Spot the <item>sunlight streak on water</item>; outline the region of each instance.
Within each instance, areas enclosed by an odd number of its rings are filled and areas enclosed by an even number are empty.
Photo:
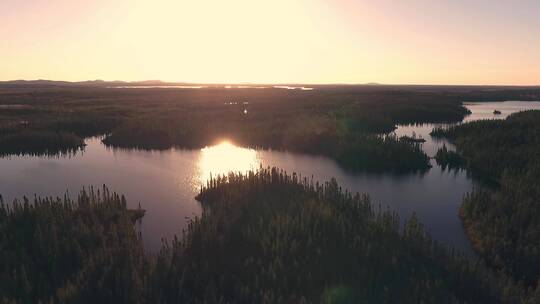
[[[204,185],[211,177],[215,177],[219,175],[224,175],[230,172],[245,172],[259,167],[261,163],[257,151],[253,149],[239,147],[234,145],[228,141],[224,141],[217,145],[201,149],[200,157],[198,162],[199,174],[199,182]]]
[[[130,208],[138,208],[139,204],[147,211],[142,222],[142,236],[147,250],[159,250],[162,238],[170,240],[187,226],[188,220],[201,215],[200,204],[195,199],[201,188],[211,176],[228,173],[229,171],[242,172],[260,167],[276,166],[290,173],[294,172],[317,181],[324,182],[334,177],[342,187],[352,192],[369,193],[375,205],[388,206],[403,218],[409,217],[414,211],[437,240],[469,252],[469,244],[457,214],[462,196],[472,188],[471,180],[462,172],[446,172],[436,165],[427,174],[400,176],[385,174],[352,173],[340,167],[334,160],[325,157],[280,151],[248,149],[236,146],[231,142],[225,141],[217,145],[195,150],[175,149],[160,151],[135,150],[107,148],[98,137],[85,140],[87,144],[83,153],[77,153],[72,158],[22,157],[0,158],[0,167],[3,171],[0,177],[0,192],[7,201],[24,196],[63,196],[68,189],[73,196],[83,187],[107,185],[111,191],[125,194]]]
[[[195,150],[177,149],[154,151],[107,148],[99,137],[87,138],[85,150],[68,157],[15,156],[0,158],[0,193],[8,203],[15,198],[41,196],[62,196],[69,190],[73,197],[83,187],[107,185],[111,191],[125,194],[130,208],[138,208],[139,202],[147,212],[142,223],[142,236],[147,250],[159,250],[162,237],[170,240],[187,226],[187,220],[201,215],[201,208],[195,197],[210,177],[230,172],[243,172],[260,167],[276,166],[290,173],[295,172],[303,176],[322,182],[334,177],[342,187],[352,192],[369,193],[375,206],[389,207],[405,219],[415,212],[435,239],[445,244],[451,245],[465,252],[472,252],[458,213],[463,196],[473,188],[473,182],[464,171],[445,171],[432,160],[433,168],[426,173],[402,176],[387,174],[352,173],[342,168],[333,160],[326,157],[280,151],[260,150],[239,147],[228,141],[224,141],[217,145]],[[467,119],[493,118],[494,108],[503,113],[495,118],[501,118],[510,113],[520,110],[540,107],[540,103],[500,102],[498,103],[467,104],[472,113]],[[422,146],[429,155],[433,155],[441,144],[429,135],[434,125],[421,125],[399,126],[395,132],[398,136],[415,134],[427,140]]]

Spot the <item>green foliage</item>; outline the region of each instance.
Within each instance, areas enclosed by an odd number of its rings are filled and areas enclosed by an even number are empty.
[[[455,152],[450,150],[444,144],[443,147],[439,149],[434,157],[438,165],[440,165],[445,171],[447,168],[452,169],[460,169],[465,167],[465,159]]]
[[[434,242],[414,215],[403,226],[396,214],[373,206],[368,196],[343,192],[335,180],[320,184],[272,169],[261,169],[244,175],[231,175],[211,180],[198,196],[203,208],[202,216],[192,220],[181,239],[165,242],[157,255],[145,255],[133,224],[144,212],[140,210],[127,210],[125,199],[104,189],[100,191],[82,191],[76,200],[45,198],[0,205],[0,303],[327,303],[538,303],[540,288],[527,290],[503,274],[497,275],[485,268],[482,263],[474,263]]]
[[[232,90],[212,88],[197,90],[123,90],[102,88],[42,90],[35,92],[17,91],[0,95],[0,103],[9,106],[0,109],[0,138],[24,130],[37,137],[33,139],[27,136],[23,140],[11,140],[5,154],[27,153],[31,154],[52,153],[73,148],[74,142],[55,141],[44,148],[29,147],[23,143],[43,142],[43,132],[68,135],[79,141],[88,136],[105,135],[103,142],[112,147],[147,149],[190,148],[200,148],[227,139],[243,146],[285,150],[327,156],[334,159],[345,168],[351,170],[412,172],[426,170],[429,166],[429,159],[416,143],[383,135],[395,130],[395,123],[411,123],[460,121],[468,111],[452,97],[436,92],[425,92],[419,89],[394,87],[370,89],[345,86],[341,87],[321,87],[316,90],[301,92],[277,89],[236,89]],[[19,104],[15,109],[8,105]]]
[[[538,175],[504,175],[501,179],[501,186],[499,190],[494,192],[485,190],[477,189],[465,197],[462,207],[462,213],[467,229],[472,236],[473,242],[481,255],[486,258],[489,264],[498,269],[502,269],[518,279],[523,280],[529,285],[535,286],[540,278],[540,217],[539,194],[540,189],[537,185]]]
[[[523,280],[530,286],[535,286],[540,276],[540,187],[538,183],[540,176],[540,111],[526,111],[509,116],[506,120],[477,121],[445,129],[441,129],[434,132],[437,136],[445,136],[455,142],[458,151],[468,166],[487,174],[493,179],[498,181],[499,187],[493,191],[480,189],[476,189],[464,198],[461,213],[470,236],[476,248],[489,264],[497,268],[502,269],[518,279]]]
[[[338,145],[332,157],[336,159],[339,164],[348,170],[358,171],[361,170],[373,172],[391,172],[395,173],[424,172],[430,168],[429,158],[423,151],[420,143],[411,142],[406,138],[398,138],[389,135],[384,137],[371,135],[372,136],[354,136],[348,139],[346,144]]]
[[[133,221],[142,215],[140,211],[130,211],[126,209],[125,198],[109,192],[105,187],[100,191],[82,191],[75,202],[69,198],[35,198],[33,204],[26,199],[8,204],[1,203],[0,209],[0,302],[35,303],[41,302],[78,303],[139,303],[145,291],[145,259],[141,242],[133,227]]]
[[[44,155],[51,156],[60,154],[61,155],[67,155],[75,153],[84,147],[84,140],[74,134],[61,132],[59,133],[43,130],[38,131],[26,130],[22,131],[14,132],[4,136],[0,136],[0,156],[13,155]]]
[[[367,197],[343,192],[334,179],[324,184],[315,184],[296,175],[288,175],[275,169],[262,169],[243,175],[232,174],[211,180],[198,196],[204,210],[202,216],[193,220],[182,238],[164,247],[158,257],[157,265],[167,271],[158,273],[160,290],[158,301],[166,302],[215,303],[450,303],[525,303],[530,295],[510,280],[504,278],[504,284],[480,264],[474,263],[434,243],[414,215],[402,227],[396,214],[375,208]]]
[[[529,110],[511,115],[505,120],[481,120],[444,128],[435,129],[430,135],[437,137],[445,137],[455,143],[458,153],[464,157],[469,167],[496,178],[500,178],[505,170],[511,170],[517,172],[522,172],[537,166],[540,147],[540,111]]]

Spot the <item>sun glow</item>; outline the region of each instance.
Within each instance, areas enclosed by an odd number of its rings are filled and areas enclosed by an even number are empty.
[[[258,168],[260,165],[260,160],[257,151],[253,149],[238,147],[228,141],[224,141],[217,145],[201,149],[201,155],[198,163],[199,171],[199,180],[203,185],[211,177],[228,174],[230,171],[237,172],[245,172],[249,170]]]
[[[489,1],[437,1],[299,0],[295,1],[281,0],[268,1],[236,0],[223,1],[209,0],[119,0],[115,1],[97,0],[90,1],[74,0],[2,0],[0,4],[1,36],[0,59],[0,80],[25,79],[87,80],[91,79],[120,80],[136,80],[155,79],[201,83],[259,83],[263,84],[290,83],[354,83],[377,82],[387,83],[490,84],[538,84],[540,80],[540,62],[537,55],[540,48],[540,22],[537,13],[540,8],[540,2],[531,0],[518,5],[511,1],[499,1],[495,6]]]

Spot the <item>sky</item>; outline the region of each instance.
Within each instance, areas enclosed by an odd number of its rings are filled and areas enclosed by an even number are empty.
[[[392,84],[483,84],[540,85],[540,0],[455,0],[451,1],[425,0],[355,0],[271,0],[267,1],[249,0],[113,0],[0,0],[0,80],[29,79],[46,79],[76,81],[97,79],[110,80],[156,80],[207,83],[361,83],[374,82]]]

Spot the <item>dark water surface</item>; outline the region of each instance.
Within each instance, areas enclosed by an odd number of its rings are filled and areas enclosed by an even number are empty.
[[[158,249],[162,238],[171,238],[185,227],[187,219],[200,214],[200,208],[194,197],[210,175],[224,174],[230,171],[244,171],[262,166],[273,166],[321,181],[335,177],[342,186],[353,192],[369,193],[374,203],[395,210],[403,217],[409,217],[414,211],[436,239],[470,254],[471,250],[457,213],[463,195],[472,189],[474,181],[469,178],[465,172],[444,171],[432,161],[433,168],[426,173],[401,176],[386,174],[352,174],[339,167],[334,161],[327,158],[286,152],[256,150],[237,147],[226,141],[218,145],[198,150],[184,150],[150,151],[111,149],[104,146],[98,138],[88,139],[86,150],[71,157],[18,157],[0,158],[0,191],[6,202],[24,196],[61,196],[69,191],[73,198],[82,187],[107,185],[110,190],[125,194],[131,207],[136,208],[140,204],[147,212],[142,222],[143,239],[148,250]],[[473,113],[464,120],[504,118],[511,113],[527,109],[540,109],[540,102],[512,102],[503,102],[466,104]],[[415,126],[399,126],[395,133],[399,136],[416,134],[427,140],[422,147],[431,157],[444,142],[432,140],[429,133],[435,125],[427,124]],[[501,115],[493,115],[494,108],[501,111]]]

